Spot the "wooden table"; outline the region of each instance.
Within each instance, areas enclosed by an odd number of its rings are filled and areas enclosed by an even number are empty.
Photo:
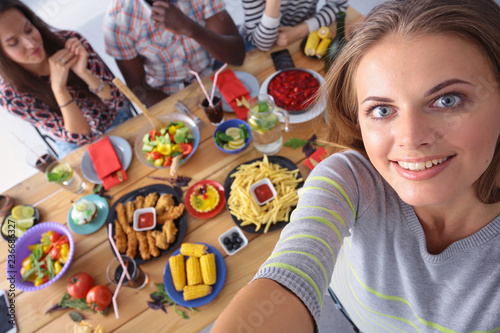
[[[197,332],[213,322],[238,291],[250,281],[260,266],[270,254],[280,235],[280,230],[264,234],[245,233],[249,240],[249,245],[234,256],[227,256],[218,242],[218,236],[235,225],[227,210],[223,209],[217,216],[206,220],[195,219],[187,213],[188,229],[183,242],[203,242],[212,245],[224,256],[227,269],[226,282],[221,292],[212,302],[198,308],[198,313],[189,313],[190,319],[186,320],[174,312],[172,307],[167,308],[168,313],[148,309],[149,294],[155,290],[154,282],[163,282],[163,272],[169,255],[162,256],[140,266],[150,276],[150,282],[142,291],[123,287],[118,295],[119,320],[111,310],[106,316],[82,312],[90,323],[103,325],[108,332]],[[95,283],[109,285],[105,275],[106,266],[113,257],[104,226],[96,233],[86,236],[74,234],[76,246],[72,264],[65,276],[50,286],[35,292],[15,291],[16,319],[20,332],[72,332],[74,324],[68,315],[69,310],[56,312],[46,315],[45,311],[60,300],[65,291],[68,278],[76,272],[83,271],[90,273],[95,278]],[[181,100],[208,124],[200,129],[200,143],[197,151],[179,170],[179,175],[192,177],[191,184],[203,179],[211,179],[223,184],[228,174],[235,166],[261,156],[251,145],[245,151],[234,155],[226,154],[217,149],[212,139],[214,128],[198,106],[201,90],[197,84],[193,84],[178,93],[162,101],[150,109],[154,115],[176,112],[174,105],[177,100]],[[34,204],[40,211],[42,221],[54,221],[67,225],[67,215],[72,203],[84,195],[90,194],[93,184],[87,182],[87,189],[78,195],[60,189],[58,185],[47,182],[43,174],[39,173],[4,192],[14,198],[17,204]],[[146,176],[170,177],[168,170],[159,170],[144,165],[134,156],[127,172],[129,179],[106,192],[114,198],[111,202],[136,189],[160,182]],[[261,83],[275,71],[270,53],[281,48],[275,47],[269,53],[255,50],[248,53],[243,65],[232,69],[252,73]],[[292,125],[290,132],[284,134],[284,141],[291,137],[307,139],[315,133],[321,138],[325,138],[325,131],[318,132],[318,128],[325,129],[323,117],[319,117],[306,123]],[[133,148],[137,131],[147,123],[146,118],[141,115],[129,120],[114,130],[109,134],[125,138]],[[323,62],[305,57],[299,50],[299,41],[288,47],[296,67],[310,69],[318,72],[324,76]],[[301,149],[283,148],[277,155],[288,157],[297,165],[305,179],[310,171],[303,163],[305,157]],[[9,290],[10,284],[6,279],[5,267],[8,251],[7,242],[3,241],[0,246],[0,288]],[[65,158],[81,175],[80,162],[87,147],[82,147]],[[346,17],[349,23],[361,21],[361,15],[349,7]],[[211,80],[207,77],[203,80],[206,88],[210,88]],[[231,113],[226,113],[226,119],[235,116]]]

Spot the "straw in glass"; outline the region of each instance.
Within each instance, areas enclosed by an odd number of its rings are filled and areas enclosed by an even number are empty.
[[[125,265],[123,261],[120,253],[117,248],[112,236],[112,232],[111,228],[109,228],[108,237],[114,251],[119,261],[121,266],[125,273],[128,279],[130,284],[132,285],[133,283],[132,281],[126,265]]]
[[[215,89],[219,73],[223,71],[227,66],[227,63],[220,67],[215,74],[213,82],[213,85],[211,91],[211,99],[213,102],[215,91]]]
[[[206,97],[211,108],[215,108],[214,107],[213,103],[204,86],[199,75],[196,71],[190,70],[190,73],[194,75],[196,78],[200,86]]]
[[[125,276],[127,271],[128,265],[128,263],[127,262],[126,268],[122,273],[116,289],[114,293],[112,298],[113,306],[115,314],[116,319],[119,319],[119,314],[118,310],[117,301],[116,301],[118,293],[121,287]]]

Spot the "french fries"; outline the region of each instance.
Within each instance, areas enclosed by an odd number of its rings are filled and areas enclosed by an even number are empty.
[[[264,155],[263,160],[239,166],[236,172],[230,176],[235,179],[231,185],[231,191],[228,203],[230,213],[238,219],[242,221],[241,226],[254,225],[257,232],[264,226],[264,233],[267,233],[270,227],[280,221],[288,221],[292,209],[298,202],[297,186],[303,179],[298,177],[299,169],[291,171],[277,164],[270,163],[266,155]],[[266,177],[269,178],[275,187],[277,194],[276,198],[269,202],[260,206],[254,201],[250,192],[250,186],[254,183]]]

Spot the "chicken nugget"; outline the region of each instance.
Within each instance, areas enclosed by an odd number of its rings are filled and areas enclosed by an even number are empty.
[[[151,258],[151,254],[149,248],[146,232],[142,231],[140,232],[136,232],[137,239],[139,243],[139,251],[142,259],[144,260],[148,260]]]
[[[131,201],[127,201],[126,206],[126,212],[127,222],[129,225],[133,223],[133,219],[135,207],[133,202]]]
[[[144,203],[144,207],[142,208],[154,207],[156,204],[157,199],[158,201],[158,193],[156,192],[150,192],[145,198]]]
[[[135,210],[140,209],[144,207],[144,196],[139,195],[139,196],[136,197],[134,201]]]
[[[168,249],[170,245],[167,241],[166,235],[161,231],[157,230],[153,230],[152,232],[152,236],[156,239],[155,240],[156,245],[159,249],[166,250]]]
[[[116,205],[116,213],[118,221],[120,224],[123,230],[126,234],[128,234],[131,228],[127,221],[126,213],[124,204],[121,202]]]
[[[162,194],[158,200],[155,207],[156,211],[156,214],[159,215],[163,213],[164,211],[170,207],[175,205],[175,202],[172,194]]]
[[[121,224],[115,219],[114,222],[115,229],[115,233],[114,237],[117,248],[120,253],[125,253],[127,249],[127,238],[125,233],[122,228]]]
[[[150,252],[153,257],[158,257],[160,254],[160,252],[157,246],[156,245],[156,241],[152,234],[151,230],[147,230],[146,233],[147,238]]]
[[[131,230],[127,235],[127,246],[126,255],[134,259],[137,254],[138,241],[136,233],[138,233],[136,231],[131,228]]]
[[[161,224],[165,223],[168,220],[174,220],[182,216],[185,207],[183,203],[181,203],[177,206],[173,206],[171,207],[166,211],[162,214],[157,216],[157,224],[163,225]]]
[[[167,242],[171,244],[172,243],[174,243],[178,230],[173,220],[171,219],[167,220],[166,220],[162,230],[166,237]]]

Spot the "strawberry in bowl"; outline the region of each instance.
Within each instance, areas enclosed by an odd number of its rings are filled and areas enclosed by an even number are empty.
[[[277,106],[287,111],[291,114],[298,114],[307,111],[316,98],[315,94],[320,87],[320,83],[317,78],[307,71],[295,68],[293,69],[289,69],[278,72],[270,81],[266,92],[273,97]]]

